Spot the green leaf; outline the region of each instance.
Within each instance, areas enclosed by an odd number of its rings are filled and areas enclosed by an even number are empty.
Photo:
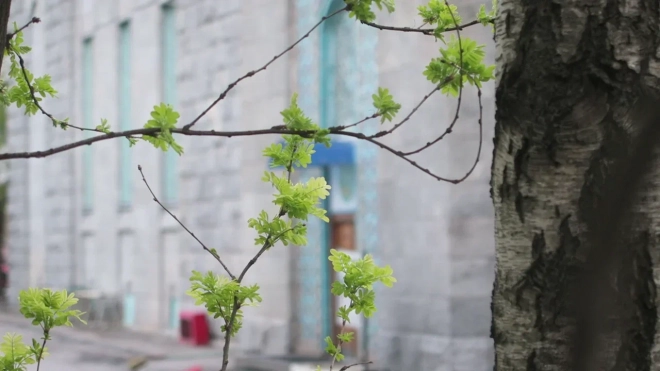
[[[485,56],[484,46],[469,38],[462,38],[460,42],[457,38],[452,37],[446,48],[440,48],[441,57],[432,59],[425,69],[424,74],[428,80],[435,84],[439,84],[443,93],[455,96],[458,95],[459,90],[466,82],[472,85],[480,87],[483,82],[490,81],[493,77],[494,65],[486,66],[483,61]]]
[[[344,332],[337,335],[338,339],[344,343],[349,343],[353,340],[354,336],[354,333],[352,332]]]
[[[107,134],[110,133],[110,127],[107,121],[107,119],[103,119],[103,117],[101,120],[101,124],[96,126],[96,128],[95,129],[102,132]]]
[[[387,119],[387,121],[391,121],[401,108],[401,105],[395,102],[393,98],[388,89],[378,87],[378,93],[372,95],[373,104],[381,118],[381,123],[384,123]]]
[[[445,0],[430,0],[427,5],[422,5],[418,7],[418,12],[424,23],[435,26],[434,34],[438,39],[443,40],[443,33],[449,28],[453,28],[461,24],[461,18],[458,12],[457,6],[450,4],[448,7]]]
[[[225,331],[231,319],[231,314],[234,310],[235,302],[241,308],[245,306],[253,306],[262,300],[258,293],[259,285],[246,286],[242,286],[237,282],[227,277],[214,274],[213,272],[208,272],[204,274],[194,270],[190,278],[191,283],[191,287],[186,293],[195,300],[195,305],[204,305],[208,312],[215,318],[222,318],[224,321],[223,331]],[[230,332],[230,336],[235,336],[242,326],[243,313],[242,309],[237,309],[235,319]]]
[[[143,139],[150,143],[156,148],[166,151],[170,148],[180,155],[183,153],[183,148],[177,143],[172,135],[171,130],[175,128],[180,116],[178,112],[175,111],[171,105],[163,103],[156,105],[151,113],[151,118],[144,126],[144,128],[157,128],[161,130],[154,135],[147,135],[143,136]]]

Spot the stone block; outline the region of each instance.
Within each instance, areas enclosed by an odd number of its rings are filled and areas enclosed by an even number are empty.
[[[495,269],[494,259],[461,259],[451,261],[451,287],[453,295],[462,296],[487,296],[491,295],[492,288],[494,279]]]
[[[458,258],[486,258],[494,256],[495,249],[494,228],[494,221],[491,215],[485,215],[481,217],[467,217],[455,216],[449,219],[449,232],[451,244],[451,256]]]
[[[494,348],[492,340],[488,338],[480,337],[482,338],[460,338],[452,340],[452,361],[453,371],[489,371],[493,370],[494,360]]]
[[[491,300],[490,296],[466,297],[461,297],[453,296],[451,299],[451,314],[452,336],[457,337],[488,337],[490,333],[491,317],[490,304]]]

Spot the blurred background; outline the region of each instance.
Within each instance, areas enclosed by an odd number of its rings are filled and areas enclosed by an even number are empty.
[[[309,221],[308,247],[277,246],[266,253],[248,273],[246,283],[259,283],[264,300],[259,307],[246,309],[244,327],[232,346],[247,359],[315,359],[324,353],[323,337],[336,333],[339,323],[333,313],[341,303],[330,295],[330,283],[336,278],[327,260],[329,248],[341,249],[357,257],[371,253],[379,264],[390,264],[398,281],[392,289],[377,289],[377,314],[368,320],[357,319],[349,324],[358,337],[344,349],[352,358],[374,360],[373,370],[434,370],[483,371],[492,369],[493,355],[490,327],[490,298],[494,273],[494,229],[489,187],[494,108],[493,85],[483,86],[484,147],[474,174],[458,185],[439,182],[391,154],[365,142],[334,138],[332,148],[315,154],[313,167],[297,172],[299,179],[325,175],[333,187],[326,204],[331,222]],[[278,138],[272,135],[236,138],[180,137],[185,154],[163,153],[143,142],[130,149],[127,140],[106,141],[46,158],[2,162],[0,196],[2,243],[2,282],[8,307],[16,308],[18,291],[33,286],[72,290],[80,297],[92,328],[106,327],[159,336],[181,336],[181,315],[196,309],[186,293],[191,270],[223,272],[217,262],[153,201],[137,170],[138,163],[158,198],[210,248],[215,248],[232,270],[240,270],[258,250],[246,221],[264,209],[274,213],[271,188],[259,180],[269,164],[260,151]],[[25,29],[25,43],[34,49],[27,57],[28,66],[36,75],[49,74],[60,97],[43,101],[44,107],[57,118],[69,117],[74,124],[93,128],[106,118],[114,131],[143,127],[155,103],[171,103],[181,114],[180,127],[195,118],[235,79],[262,66],[310,30],[323,17],[345,5],[341,0],[50,0],[36,2],[36,14],[43,22]],[[283,124],[279,113],[297,92],[304,112],[324,127],[351,124],[373,113],[371,96],[379,86],[388,88],[403,106],[396,122],[406,116],[434,87],[422,74],[425,66],[437,53],[442,43],[422,34],[382,31],[359,24],[344,12],[328,20],[299,45],[262,72],[243,81],[196,125],[195,129],[221,131],[261,129]],[[465,89],[458,123],[451,135],[413,159],[447,178],[459,178],[469,170],[477,155],[479,106],[475,89]],[[84,138],[85,132],[54,129],[46,116],[25,117],[20,109],[0,113],[0,140],[4,151],[43,150]],[[436,94],[401,128],[383,142],[405,152],[416,149],[444,132],[455,114],[457,100]],[[416,9],[423,1],[398,1],[395,14],[378,13],[378,24],[420,27]],[[487,63],[493,63],[492,28],[474,25],[461,33],[486,45]],[[14,1],[10,20],[22,25],[32,17],[32,2]],[[482,0],[462,0],[458,6],[465,22],[474,19]],[[372,134],[382,127],[373,119],[355,129]],[[220,322],[208,319],[212,334],[219,334]]]

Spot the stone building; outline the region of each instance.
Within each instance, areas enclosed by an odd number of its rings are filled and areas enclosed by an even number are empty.
[[[493,212],[488,194],[493,118],[493,86],[484,87],[484,139],[480,162],[470,177],[460,185],[439,182],[391,154],[365,142],[335,138],[331,151],[317,155],[315,166],[299,173],[301,178],[325,174],[331,181],[334,191],[327,204],[332,223],[309,222],[309,247],[273,247],[249,273],[246,281],[259,283],[264,301],[259,307],[246,309],[245,325],[235,345],[241,350],[264,355],[319,355],[323,337],[334,330],[333,301],[328,290],[331,273],[326,257],[329,247],[342,247],[357,255],[371,252],[379,263],[392,265],[398,282],[393,289],[378,291],[378,312],[372,319],[353,323],[359,339],[350,351],[374,360],[381,370],[484,370],[492,368],[492,341],[489,337],[490,303],[494,265]],[[174,332],[178,326],[177,312],[193,304],[185,296],[190,270],[222,270],[176,222],[154,203],[136,168],[139,163],[155,193],[194,234],[219,253],[234,271],[245,265],[255,253],[254,235],[245,222],[264,208],[272,212],[272,189],[259,180],[268,163],[260,150],[277,138],[265,136],[234,138],[182,137],[185,155],[164,154],[143,143],[130,149],[126,140],[105,141],[43,159],[11,161],[8,215],[9,221],[10,298],[15,302],[17,291],[30,286],[92,289],[121,302],[124,325],[136,330]],[[38,0],[35,12],[43,21],[26,29],[25,42],[34,48],[26,62],[36,74],[49,73],[60,97],[44,101],[44,107],[55,116],[93,128],[105,117],[115,130],[142,127],[154,105],[162,101],[174,104],[184,125],[206,108],[233,80],[263,65],[342,4],[332,0],[112,0]],[[372,113],[371,96],[379,86],[388,87],[402,105],[400,120],[434,87],[421,74],[428,60],[438,55],[439,42],[419,34],[381,31],[359,24],[344,14],[329,19],[292,51],[255,76],[243,81],[196,125],[196,129],[247,130],[281,125],[279,114],[296,91],[304,111],[324,126],[352,123]],[[474,89],[465,91],[459,122],[449,137],[413,159],[449,179],[463,176],[471,166],[479,148],[478,123],[479,107]],[[403,128],[383,141],[400,150],[413,150],[443,132],[455,114],[456,99],[434,95]],[[84,138],[85,132],[55,130],[44,116],[24,117],[18,109],[9,112],[9,149],[13,151],[43,150]],[[380,24],[415,26],[417,1],[399,1],[395,14],[378,14]],[[489,28],[478,27],[462,32],[486,45],[492,62],[492,34]],[[30,18],[30,1],[13,1],[11,20],[21,24]],[[465,19],[475,16],[481,0],[459,2]],[[374,120],[360,127],[368,133],[380,129]]]

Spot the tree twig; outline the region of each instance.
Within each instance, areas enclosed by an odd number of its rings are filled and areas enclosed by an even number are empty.
[[[13,32],[7,34],[6,38],[7,42],[12,39],[15,35],[24,30],[29,26],[34,23],[39,23],[41,22],[40,18],[36,17],[33,16],[28,22],[17,30]]]
[[[404,32],[420,33],[426,35],[434,35],[436,28],[422,28],[404,27],[400,27],[381,25],[376,23],[370,22],[361,22],[362,24],[381,30]],[[457,25],[454,27],[447,28],[443,31],[446,32],[459,31],[463,29],[480,23],[477,19],[472,21],[461,25]]]
[[[294,48],[307,37],[326,20],[344,11],[348,10],[348,6],[340,9],[327,16],[322,17],[320,21],[315,24],[310,30],[282,52],[274,57],[262,67],[256,70],[252,70],[228,85],[226,89],[201,113],[190,123],[184,126],[182,130],[188,130],[191,128],[202,118],[218,103],[225,98],[230,91],[239,83],[243,80],[253,76],[262,71],[266,70],[271,64]]]
[[[228,323],[226,323],[225,334],[225,342],[223,348],[223,361],[221,371],[226,371],[228,366],[229,359],[228,359],[230,344],[231,332],[234,325],[237,313],[243,303],[239,303],[237,296],[235,294],[233,309]],[[238,278],[234,279],[240,284],[250,268],[252,267],[263,253],[274,245],[284,234],[289,232],[292,229],[288,229],[273,238],[273,237],[270,233],[267,235],[263,245],[257,253],[245,266]],[[297,150],[295,146],[292,152],[290,161],[286,167],[287,173],[287,179],[290,183],[293,168],[294,156]],[[286,214],[286,212],[282,206],[274,219],[280,218]]]
[[[344,366],[338,371],[345,371],[352,367],[358,366],[361,365],[366,365],[374,363],[372,361],[368,361],[366,362],[362,362],[356,363],[349,365]]]
[[[401,126],[408,121],[427,100],[431,96],[436,92],[441,89],[444,84],[440,83],[431,91],[426,95],[423,98],[411,111],[403,120],[396,124],[390,129],[381,131],[377,133],[370,136],[370,138],[378,138],[392,133]],[[450,76],[446,81],[449,82],[454,78]]]
[[[160,202],[151,188],[144,175],[141,165],[138,165],[138,171],[140,172],[143,181],[147,187],[152,196],[154,201],[165,211],[189,234],[201,245],[203,249],[213,256],[221,265],[227,273],[232,279],[236,279],[224,262],[223,262],[218,253],[211,250],[191,231],[164,205]]]
[[[42,358],[45,347],[49,334],[49,330],[45,330],[44,328],[44,335],[41,347],[39,353],[37,362],[37,366],[36,371],[39,371]]]
[[[375,113],[362,119],[354,123],[348,125],[335,127],[338,128],[336,129],[343,130],[357,126],[371,119],[373,119],[381,116],[381,114],[379,113]]]
[[[29,79],[25,65],[24,59],[19,53],[8,46],[8,49],[16,55],[19,60],[19,64],[21,68],[22,74],[27,85],[29,89],[31,98],[33,102],[42,114],[46,116],[52,121],[53,125],[60,125],[83,131],[89,131],[93,132],[104,133],[102,131],[95,129],[85,128],[70,124],[61,120],[56,119],[55,117],[44,109],[39,102],[36,96],[35,90]]]

